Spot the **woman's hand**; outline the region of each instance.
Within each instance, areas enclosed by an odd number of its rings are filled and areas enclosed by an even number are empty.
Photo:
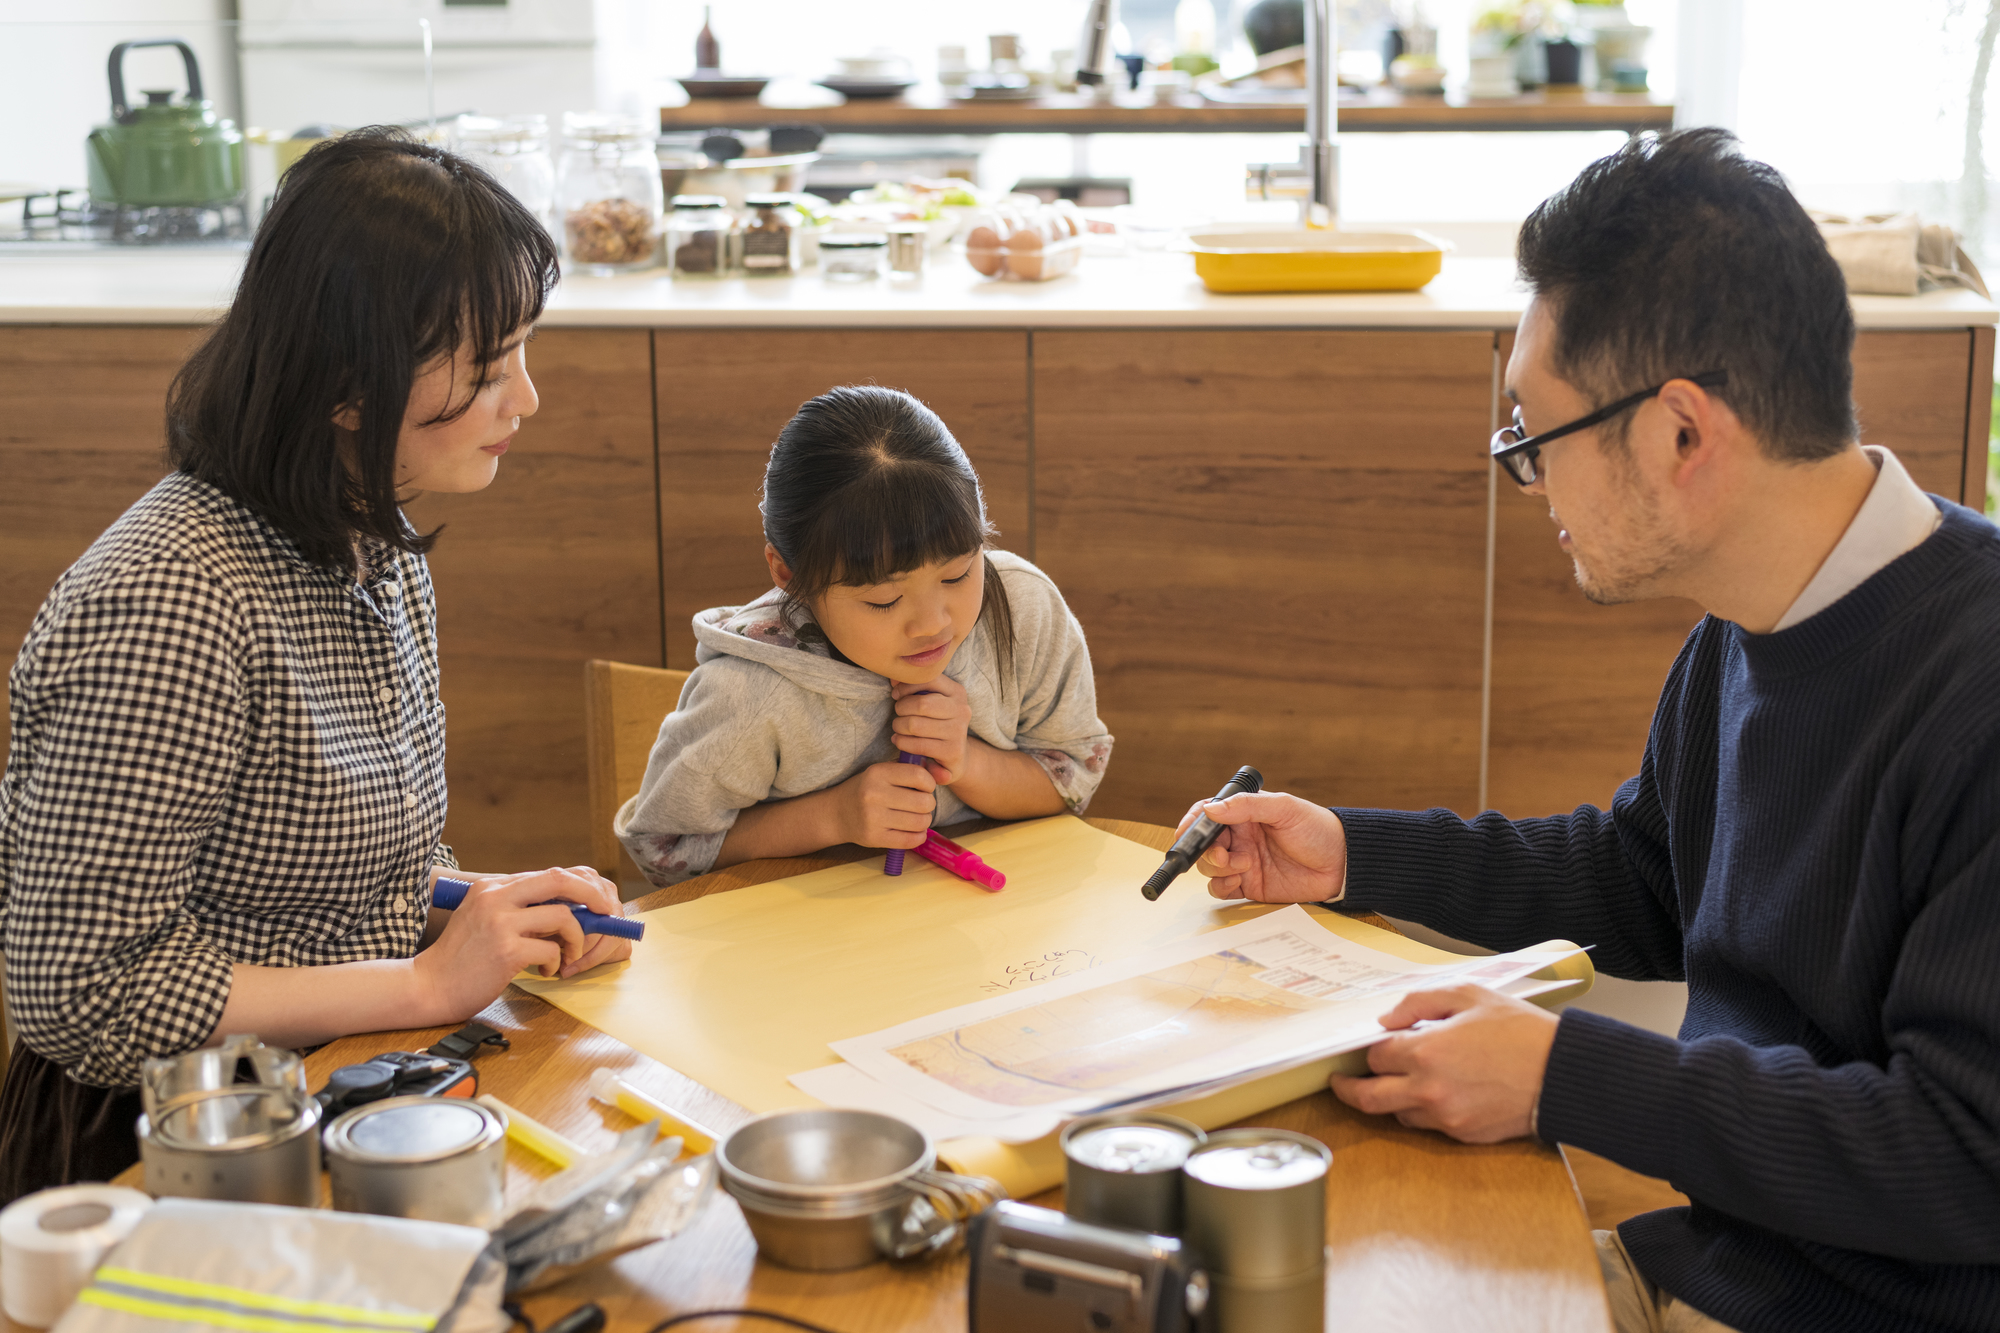
[[[1225,828],[1193,867],[1210,879],[1209,892],[1216,898],[1273,902],[1324,902],[1344,893],[1347,860],[1344,830],[1336,814],[1282,792],[1241,793],[1221,802],[1202,801],[1192,806],[1176,829],[1176,838],[1203,812]]]
[[[965,687],[958,681],[943,675],[922,685],[894,682],[891,691],[895,704],[891,727],[893,738],[901,751],[925,757],[928,771],[938,785],[950,785],[965,774],[967,737],[971,711]]]
[[[437,941],[415,958],[419,982],[447,1021],[461,1021],[491,1003],[519,970],[537,969],[545,976],[570,976],[601,963],[629,956],[630,942],[609,937],[585,935],[564,900],[607,915],[623,914],[616,890],[590,869],[578,867],[530,873],[479,877],[451,917]]]
[[[923,843],[935,811],[937,783],[927,766],[887,762],[871,765],[831,790],[836,799],[835,821],[839,835],[833,841],[849,841],[865,847],[913,849]]]

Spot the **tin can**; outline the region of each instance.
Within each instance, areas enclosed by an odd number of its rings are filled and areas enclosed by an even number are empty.
[[[1325,1178],[1332,1154],[1321,1141],[1285,1130],[1258,1128],[1220,1131],[1189,1155],[1185,1165],[1188,1236],[1201,1247],[1212,1272],[1238,1279],[1274,1280],[1289,1277],[1324,1263],[1326,1205]]]
[[[1323,1264],[1284,1279],[1241,1279],[1211,1273],[1208,1305],[1214,1333],[1321,1333],[1325,1326],[1325,1273]]]
[[[502,1221],[505,1148],[505,1123],[493,1111],[468,1099],[405,1095],[367,1104],[340,1115],[327,1130],[325,1143],[334,1209],[461,1224],[491,1229]]]
[[[1180,1235],[1183,1221],[1182,1165],[1205,1140],[1203,1131],[1187,1121],[1160,1114],[1110,1114],[1081,1119],[1064,1128],[1059,1140],[1066,1159],[1065,1213],[1075,1220],[1163,1235]]]

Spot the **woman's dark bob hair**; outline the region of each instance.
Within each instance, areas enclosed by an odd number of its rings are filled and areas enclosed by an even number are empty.
[[[180,370],[169,393],[167,413],[168,458],[175,467],[216,486],[273,523],[313,564],[352,572],[356,538],[373,539],[414,554],[428,550],[437,533],[420,536],[407,525],[398,507],[397,443],[415,377],[442,358],[470,355],[478,371],[475,393],[512,338],[538,317],[558,275],[557,251],[545,229],[508,191],[475,165],[391,128],[373,126],[311,148],[287,173],[254,239],[232,308]],[[471,407],[470,395],[422,425],[454,420]],[[349,434],[333,418],[347,404],[358,410],[358,428]]]
[[[762,509],[765,536],[794,574],[785,591],[786,610],[794,620],[831,585],[868,586],[926,565],[954,560],[983,549],[996,533],[988,521],[979,480],[961,446],[934,412],[908,393],[870,385],[838,387],[805,403],[784,427],[772,449],[765,476]],[[984,556],[984,593],[979,618],[993,637],[1000,664],[1011,664],[1014,642],[1010,605],[996,568]]]

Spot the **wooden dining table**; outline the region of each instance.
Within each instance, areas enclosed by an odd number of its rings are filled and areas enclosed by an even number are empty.
[[[1323,1090],[1239,1122],[1309,1133],[1333,1149],[1327,1189],[1328,1329],[1459,1333],[1608,1333],[1609,1310],[1583,1205],[1564,1159],[1556,1150],[1528,1141],[1474,1147],[1352,1110]],[[736,1203],[720,1190],[685,1231],[529,1295],[520,1304],[539,1329],[588,1301],[606,1311],[608,1333],[646,1333],[673,1316],[704,1310],[769,1310],[839,1333],[965,1329],[967,1259],[875,1264],[837,1274],[789,1270],[760,1258]],[[752,1117],[742,1106],[514,987],[478,1016],[509,1039],[509,1047],[477,1056],[481,1089],[592,1151],[608,1149],[632,1119],[589,1098],[591,1071],[606,1067],[694,1120],[724,1135]],[[852,846],[804,857],[749,862],[638,898],[627,910],[646,910],[824,868],[873,854]],[[332,1070],[387,1050],[423,1050],[452,1029],[432,1028],[343,1038],[317,1050],[305,1062],[315,1088]],[[556,1169],[510,1142],[506,1161],[509,1199]],[[1111,820],[1090,820],[1100,829],[1164,851],[1173,836],[1169,828]],[[763,1333],[780,1325],[733,1315],[675,1325],[702,1333]],[[1026,1201],[1060,1209],[1060,1187]],[[136,1166],[120,1182],[139,1184]]]

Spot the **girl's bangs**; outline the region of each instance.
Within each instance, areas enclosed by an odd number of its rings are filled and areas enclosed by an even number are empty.
[[[923,466],[893,465],[876,469],[827,506],[811,544],[820,549],[802,558],[809,567],[828,571],[827,584],[869,587],[918,568],[963,557],[981,549],[989,535],[977,486],[970,478]]]

